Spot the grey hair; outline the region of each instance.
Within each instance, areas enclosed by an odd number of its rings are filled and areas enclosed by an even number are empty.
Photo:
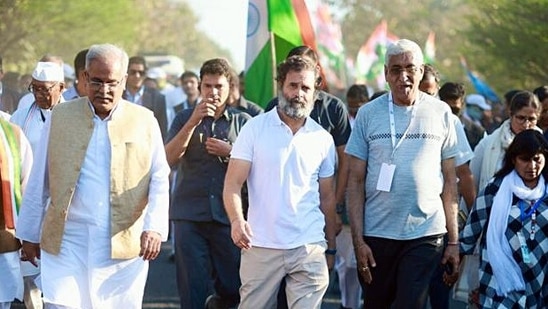
[[[389,65],[388,64],[390,57],[407,53],[412,53],[414,61],[418,61],[417,65],[421,65],[424,64],[424,58],[423,53],[419,45],[411,40],[405,39],[401,39],[391,44],[390,43],[386,51],[385,58],[385,65]]]
[[[109,58],[114,59],[121,61],[121,70],[124,75],[127,72],[129,59],[128,54],[121,48],[112,44],[100,44],[92,45],[86,55],[85,68],[88,69],[90,64],[93,60]]]

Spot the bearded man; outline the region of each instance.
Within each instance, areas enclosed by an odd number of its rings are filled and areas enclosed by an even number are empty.
[[[223,196],[226,211],[231,223],[231,236],[235,245],[242,249],[240,276],[242,284],[240,296],[242,308],[271,308],[275,306],[277,293],[281,281],[285,279],[288,308],[320,308],[322,298],[327,288],[329,280],[328,268],[333,266],[335,247],[335,207],[334,176],[336,152],[332,136],[309,117],[317,90],[315,83],[319,74],[315,63],[300,56],[291,56],[278,66],[278,93],[279,103],[277,108],[249,120],[240,133],[233,147],[225,181]],[[249,199],[248,218],[244,218],[241,200],[241,188],[247,180]]]

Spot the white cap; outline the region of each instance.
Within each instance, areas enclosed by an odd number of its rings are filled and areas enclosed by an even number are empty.
[[[466,96],[465,101],[467,105],[474,105],[484,110],[491,110],[491,106],[490,106],[482,95],[478,94],[470,94]]]
[[[64,82],[64,76],[63,69],[59,63],[49,62],[38,62],[37,65],[32,74],[33,79],[40,81],[46,82],[50,81],[59,82]]]
[[[63,67],[64,77],[67,79],[74,80],[75,78],[75,71],[72,67],[72,66],[69,65],[65,63],[64,62]]]
[[[146,78],[157,79],[164,79],[167,77],[166,73],[162,68],[158,67],[154,67],[147,70]]]

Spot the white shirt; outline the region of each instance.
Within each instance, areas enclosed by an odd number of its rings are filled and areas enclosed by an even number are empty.
[[[174,106],[175,106],[185,101],[187,97],[182,88],[182,87],[178,86],[165,93],[166,105],[166,112],[168,128],[170,128],[172,122],[176,115],[174,108]]]
[[[13,114],[10,120],[13,123],[17,125],[21,128],[28,139],[31,145],[32,149],[36,151],[39,142],[42,136],[42,132],[47,118],[51,117],[51,110],[47,109],[40,109],[36,103],[32,103],[31,105],[26,108],[18,108]]]
[[[319,179],[333,176],[335,168],[336,156],[335,146],[331,135],[309,117],[303,126],[294,135],[291,130],[278,116],[276,108],[264,114],[261,114],[249,120],[242,129],[232,149],[231,158],[240,159],[251,162],[251,168],[248,179],[249,199],[248,221],[253,232],[252,246],[276,249],[291,249],[307,244],[325,240],[324,230],[325,219],[320,207]]]

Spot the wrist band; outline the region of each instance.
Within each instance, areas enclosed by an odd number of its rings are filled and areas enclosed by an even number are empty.
[[[335,255],[337,251],[336,249],[327,249],[325,252],[325,254],[330,255]]]
[[[461,243],[457,242],[459,241],[453,242],[448,241],[447,244],[448,245],[458,245]]]

